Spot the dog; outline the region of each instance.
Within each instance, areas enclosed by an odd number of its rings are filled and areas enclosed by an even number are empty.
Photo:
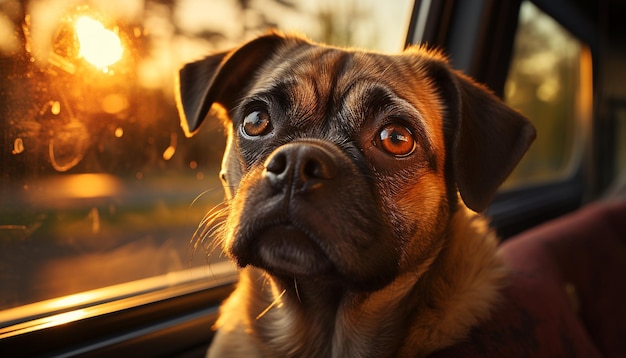
[[[320,45],[300,36],[273,32],[254,39],[236,49],[215,54],[184,66],[179,72],[177,94],[181,124],[188,137],[194,134],[211,109],[221,114],[228,134],[221,174],[228,203],[218,241],[225,252],[240,268],[240,279],[233,293],[222,305],[208,357],[422,357],[464,339],[472,327],[488,317],[508,274],[497,253],[498,238],[482,215],[497,189],[522,157],[535,137],[535,129],[524,116],[508,107],[484,87],[453,68],[439,51],[416,46],[394,55]]]

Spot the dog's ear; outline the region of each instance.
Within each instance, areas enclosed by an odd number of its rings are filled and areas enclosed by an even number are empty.
[[[287,40],[285,36],[273,33],[255,39],[235,50],[213,54],[199,61],[187,64],[179,72],[176,98],[182,128],[188,137],[192,136],[204,119],[214,103],[219,103],[228,111],[234,106],[254,77],[254,73],[269,59],[279,45]]]
[[[495,194],[497,189],[513,170],[529,147],[536,135],[534,126],[522,115],[509,107],[485,87],[476,83],[471,79],[460,72],[451,70],[455,81],[459,98],[457,111],[460,121],[460,126],[457,130],[457,134],[454,157],[454,169],[456,182],[462,199],[469,208],[478,212],[485,210]]]

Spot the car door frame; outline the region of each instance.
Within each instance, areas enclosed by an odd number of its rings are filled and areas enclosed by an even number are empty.
[[[425,43],[442,49],[448,56],[453,66],[485,84],[497,95],[502,97],[510,65],[516,31],[518,26],[519,11],[522,0],[499,1],[477,0],[455,0],[451,1],[417,0],[414,6],[406,44]],[[582,156],[570,176],[559,180],[521,186],[499,192],[486,212],[502,238],[506,239],[529,228],[572,211],[596,197],[598,190],[595,184],[597,168],[593,162],[592,133],[585,133],[580,144]],[[553,18],[590,48],[593,58],[597,53],[598,35],[588,19],[569,3],[562,0],[533,0],[532,3]]]

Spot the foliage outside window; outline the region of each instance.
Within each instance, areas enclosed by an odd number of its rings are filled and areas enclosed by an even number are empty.
[[[505,102],[524,113],[537,127],[537,138],[524,158],[513,173],[503,186],[509,188],[523,184],[558,180],[568,177],[580,159],[582,127],[591,114],[591,60],[588,48],[553,19],[539,9],[529,1],[523,1],[520,10],[518,30],[515,39],[512,63],[505,87]]]

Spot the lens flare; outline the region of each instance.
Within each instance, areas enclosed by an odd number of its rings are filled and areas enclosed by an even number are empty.
[[[87,61],[99,69],[106,71],[107,68],[121,59],[123,52],[123,47],[119,36],[113,31],[106,29],[102,23],[87,16],[80,16],[75,23],[75,28],[80,48],[79,56],[83,57]]]

